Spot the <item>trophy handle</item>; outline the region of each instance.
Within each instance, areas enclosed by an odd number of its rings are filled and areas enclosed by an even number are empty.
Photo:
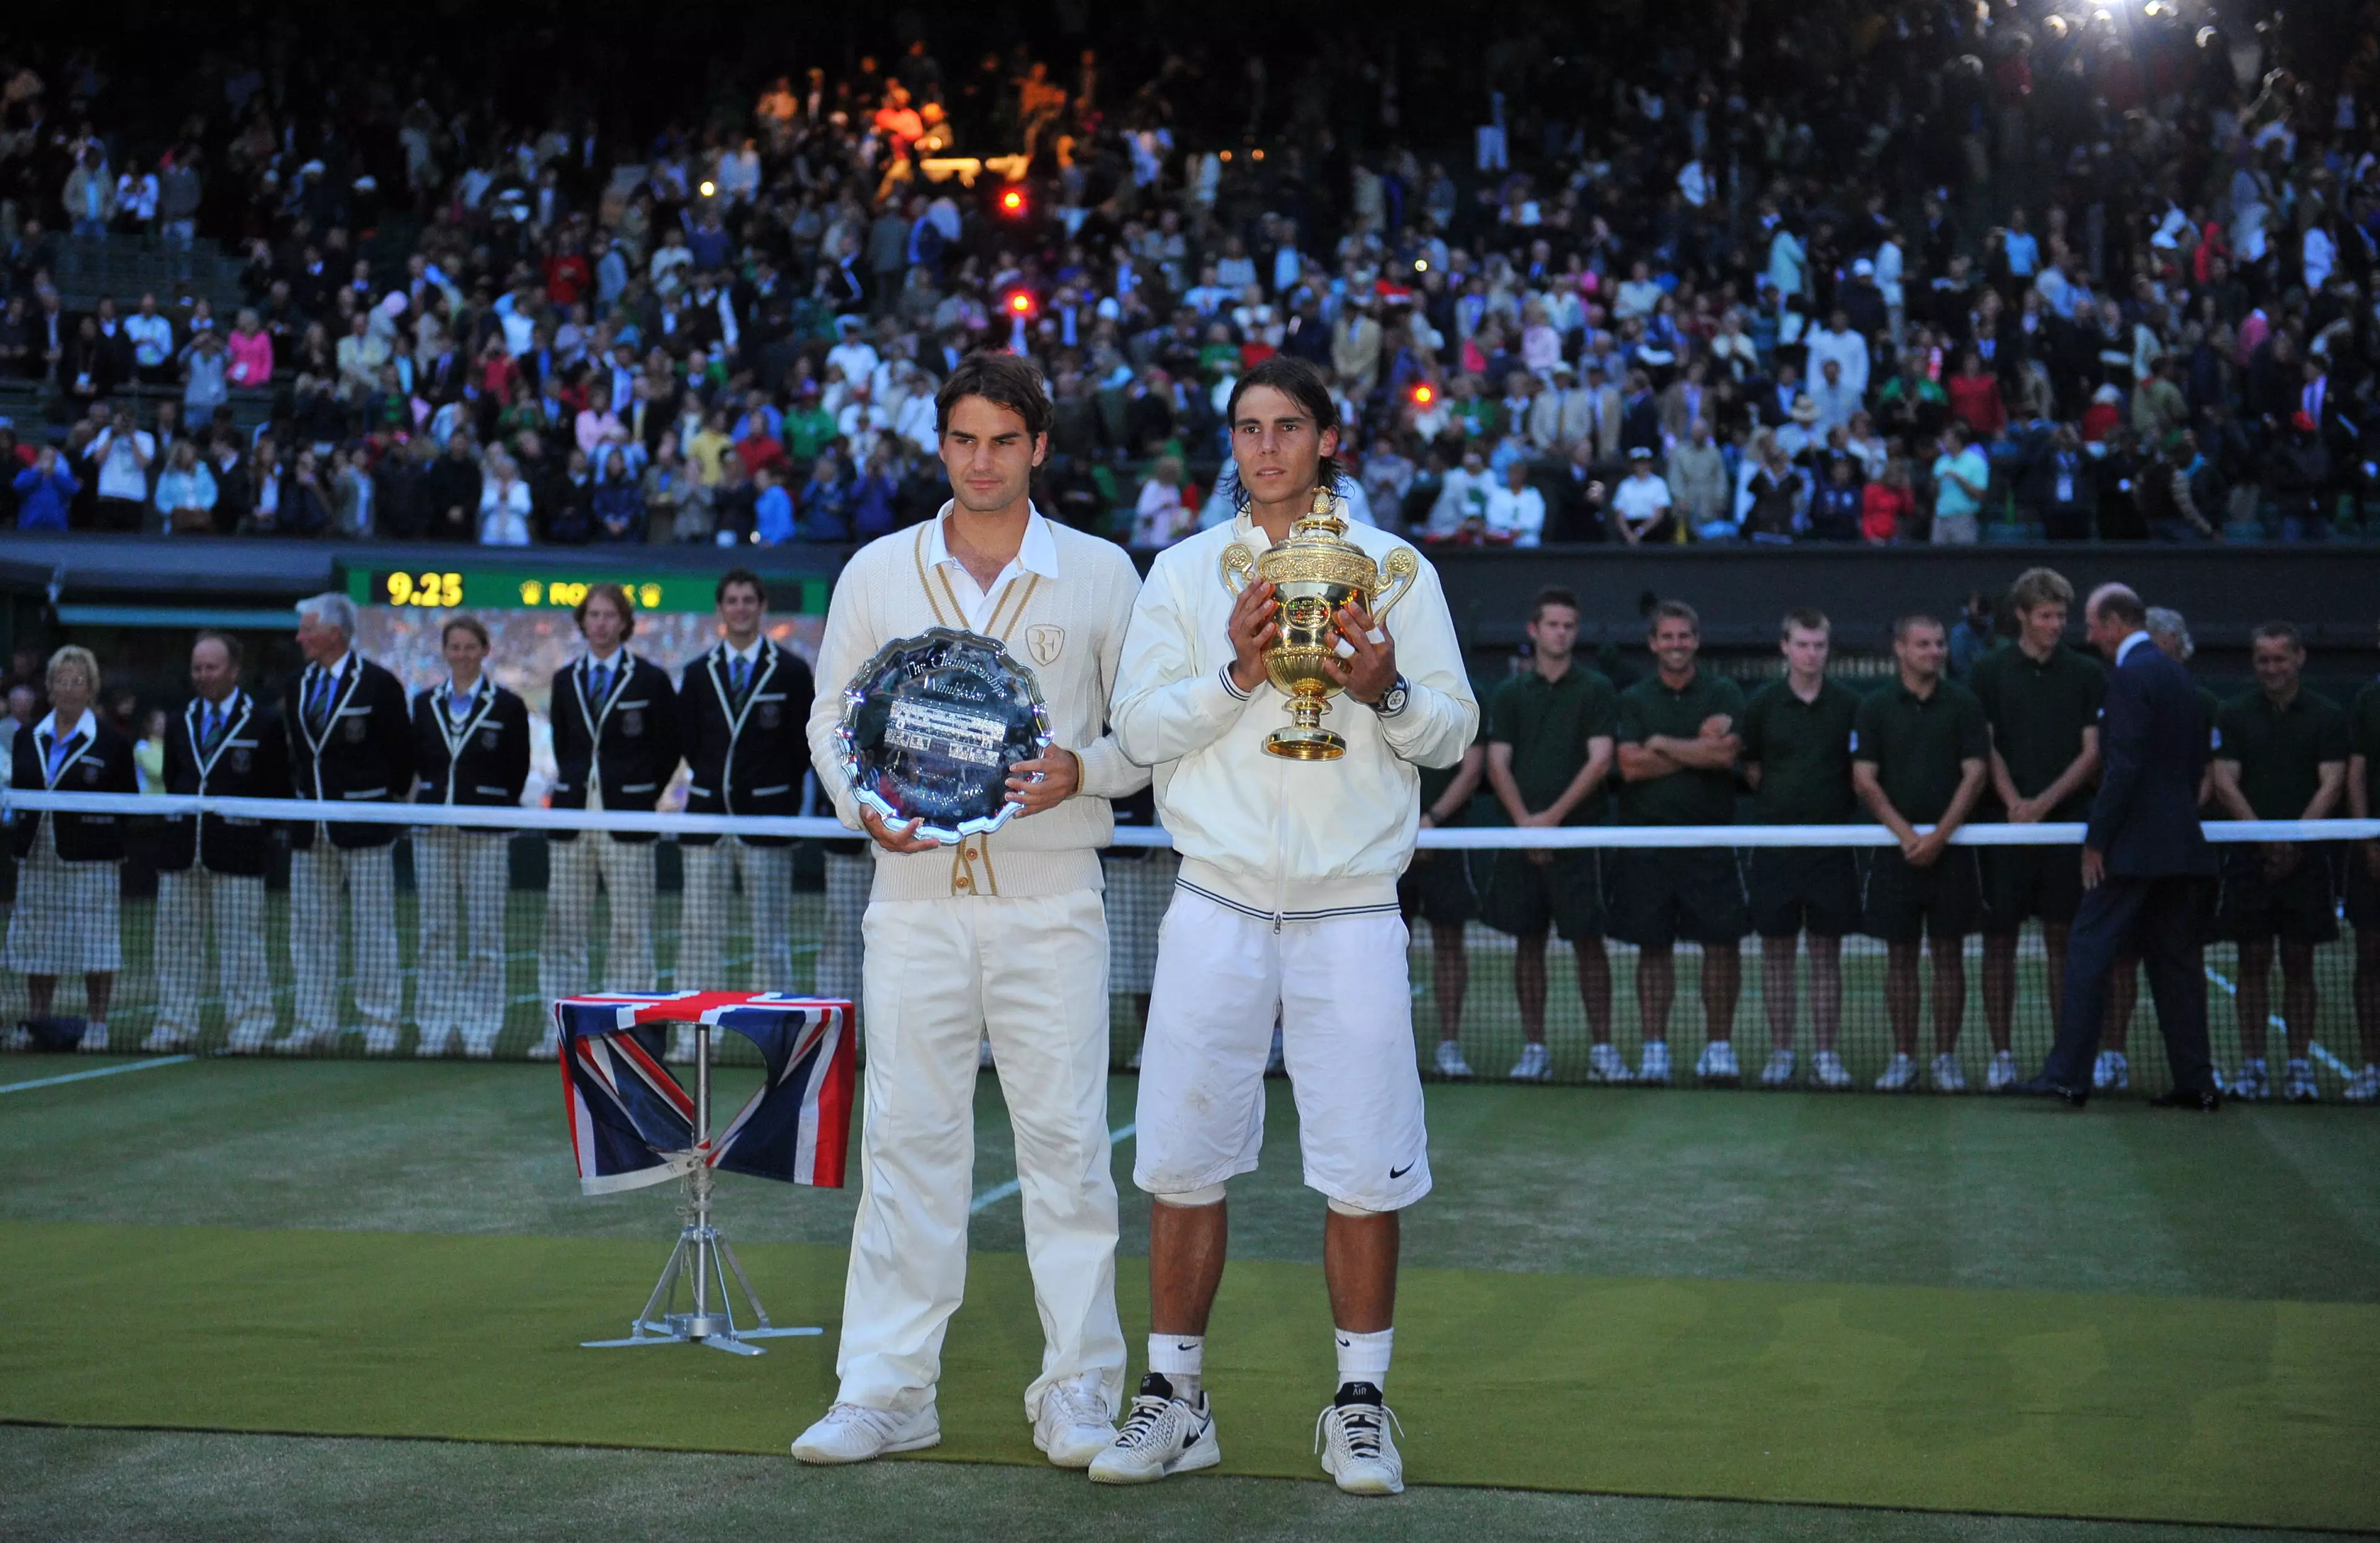
[[[1256,566],[1256,558],[1244,544],[1233,542],[1226,547],[1220,556],[1220,576],[1224,588],[1235,598],[1245,591],[1252,580]]]
[[[1384,620],[1391,608],[1410,591],[1419,577],[1420,565],[1416,555],[1408,548],[1401,546],[1391,551],[1385,563],[1386,582],[1380,601],[1369,609],[1375,621]]]

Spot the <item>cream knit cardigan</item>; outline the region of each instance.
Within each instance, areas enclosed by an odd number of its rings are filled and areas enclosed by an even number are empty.
[[[986,626],[1039,682],[1056,744],[1080,756],[1082,779],[1076,795],[1038,815],[1014,817],[997,832],[936,853],[893,854],[874,844],[873,901],[1038,896],[1103,888],[1098,854],[1114,832],[1110,801],[1147,787],[1150,773],[1124,758],[1106,726],[1107,706],[1140,580],[1129,556],[1113,543],[1049,521],[1058,572],[1050,577],[1021,570],[995,595]],[[860,830],[859,807],[839,768],[836,734],[849,681],[885,644],[940,626],[967,630],[954,599],[927,563],[933,527],[922,524],[877,539],[853,556],[836,581],[817,662],[818,688],[807,731],[814,770],[841,822]]]

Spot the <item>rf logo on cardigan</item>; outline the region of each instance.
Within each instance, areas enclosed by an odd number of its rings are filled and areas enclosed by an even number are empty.
[[[1065,635],[1062,626],[1038,623],[1026,630],[1027,647],[1035,662],[1045,667],[1053,663],[1059,657],[1063,648]]]

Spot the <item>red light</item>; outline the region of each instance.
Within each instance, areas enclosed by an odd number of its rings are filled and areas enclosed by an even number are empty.
[[[1435,399],[1435,393],[1433,388],[1427,384],[1415,385],[1413,394],[1413,401],[1418,406],[1427,407]]]
[[[1022,213],[1026,207],[1026,198],[1021,190],[1011,188],[1002,192],[1000,199],[1000,205],[1003,212],[1012,215]]]
[[[1012,294],[1007,302],[1008,308],[1014,313],[1020,316],[1029,314],[1033,307],[1033,299],[1027,292],[1018,291]]]

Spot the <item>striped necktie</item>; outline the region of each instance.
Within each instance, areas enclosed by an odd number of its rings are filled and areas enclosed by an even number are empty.
[[[589,676],[592,701],[599,705],[609,696],[613,676],[612,666],[598,662],[591,667]]]
[[[326,725],[327,711],[334,678],[331,672],[318,665],[314,667],[314,675],[306,708],[307,720],[316,735],[320,736]]]
[[[200,749],[202,754],[212,749],[225,726],[226,716],[222,704],[208,703],[203,716]]]
[[[731,667],[731,693],[735,701],[740,704],[744,698],[748,686],[750,672],[750,660],[739,655],[734,658]]]

